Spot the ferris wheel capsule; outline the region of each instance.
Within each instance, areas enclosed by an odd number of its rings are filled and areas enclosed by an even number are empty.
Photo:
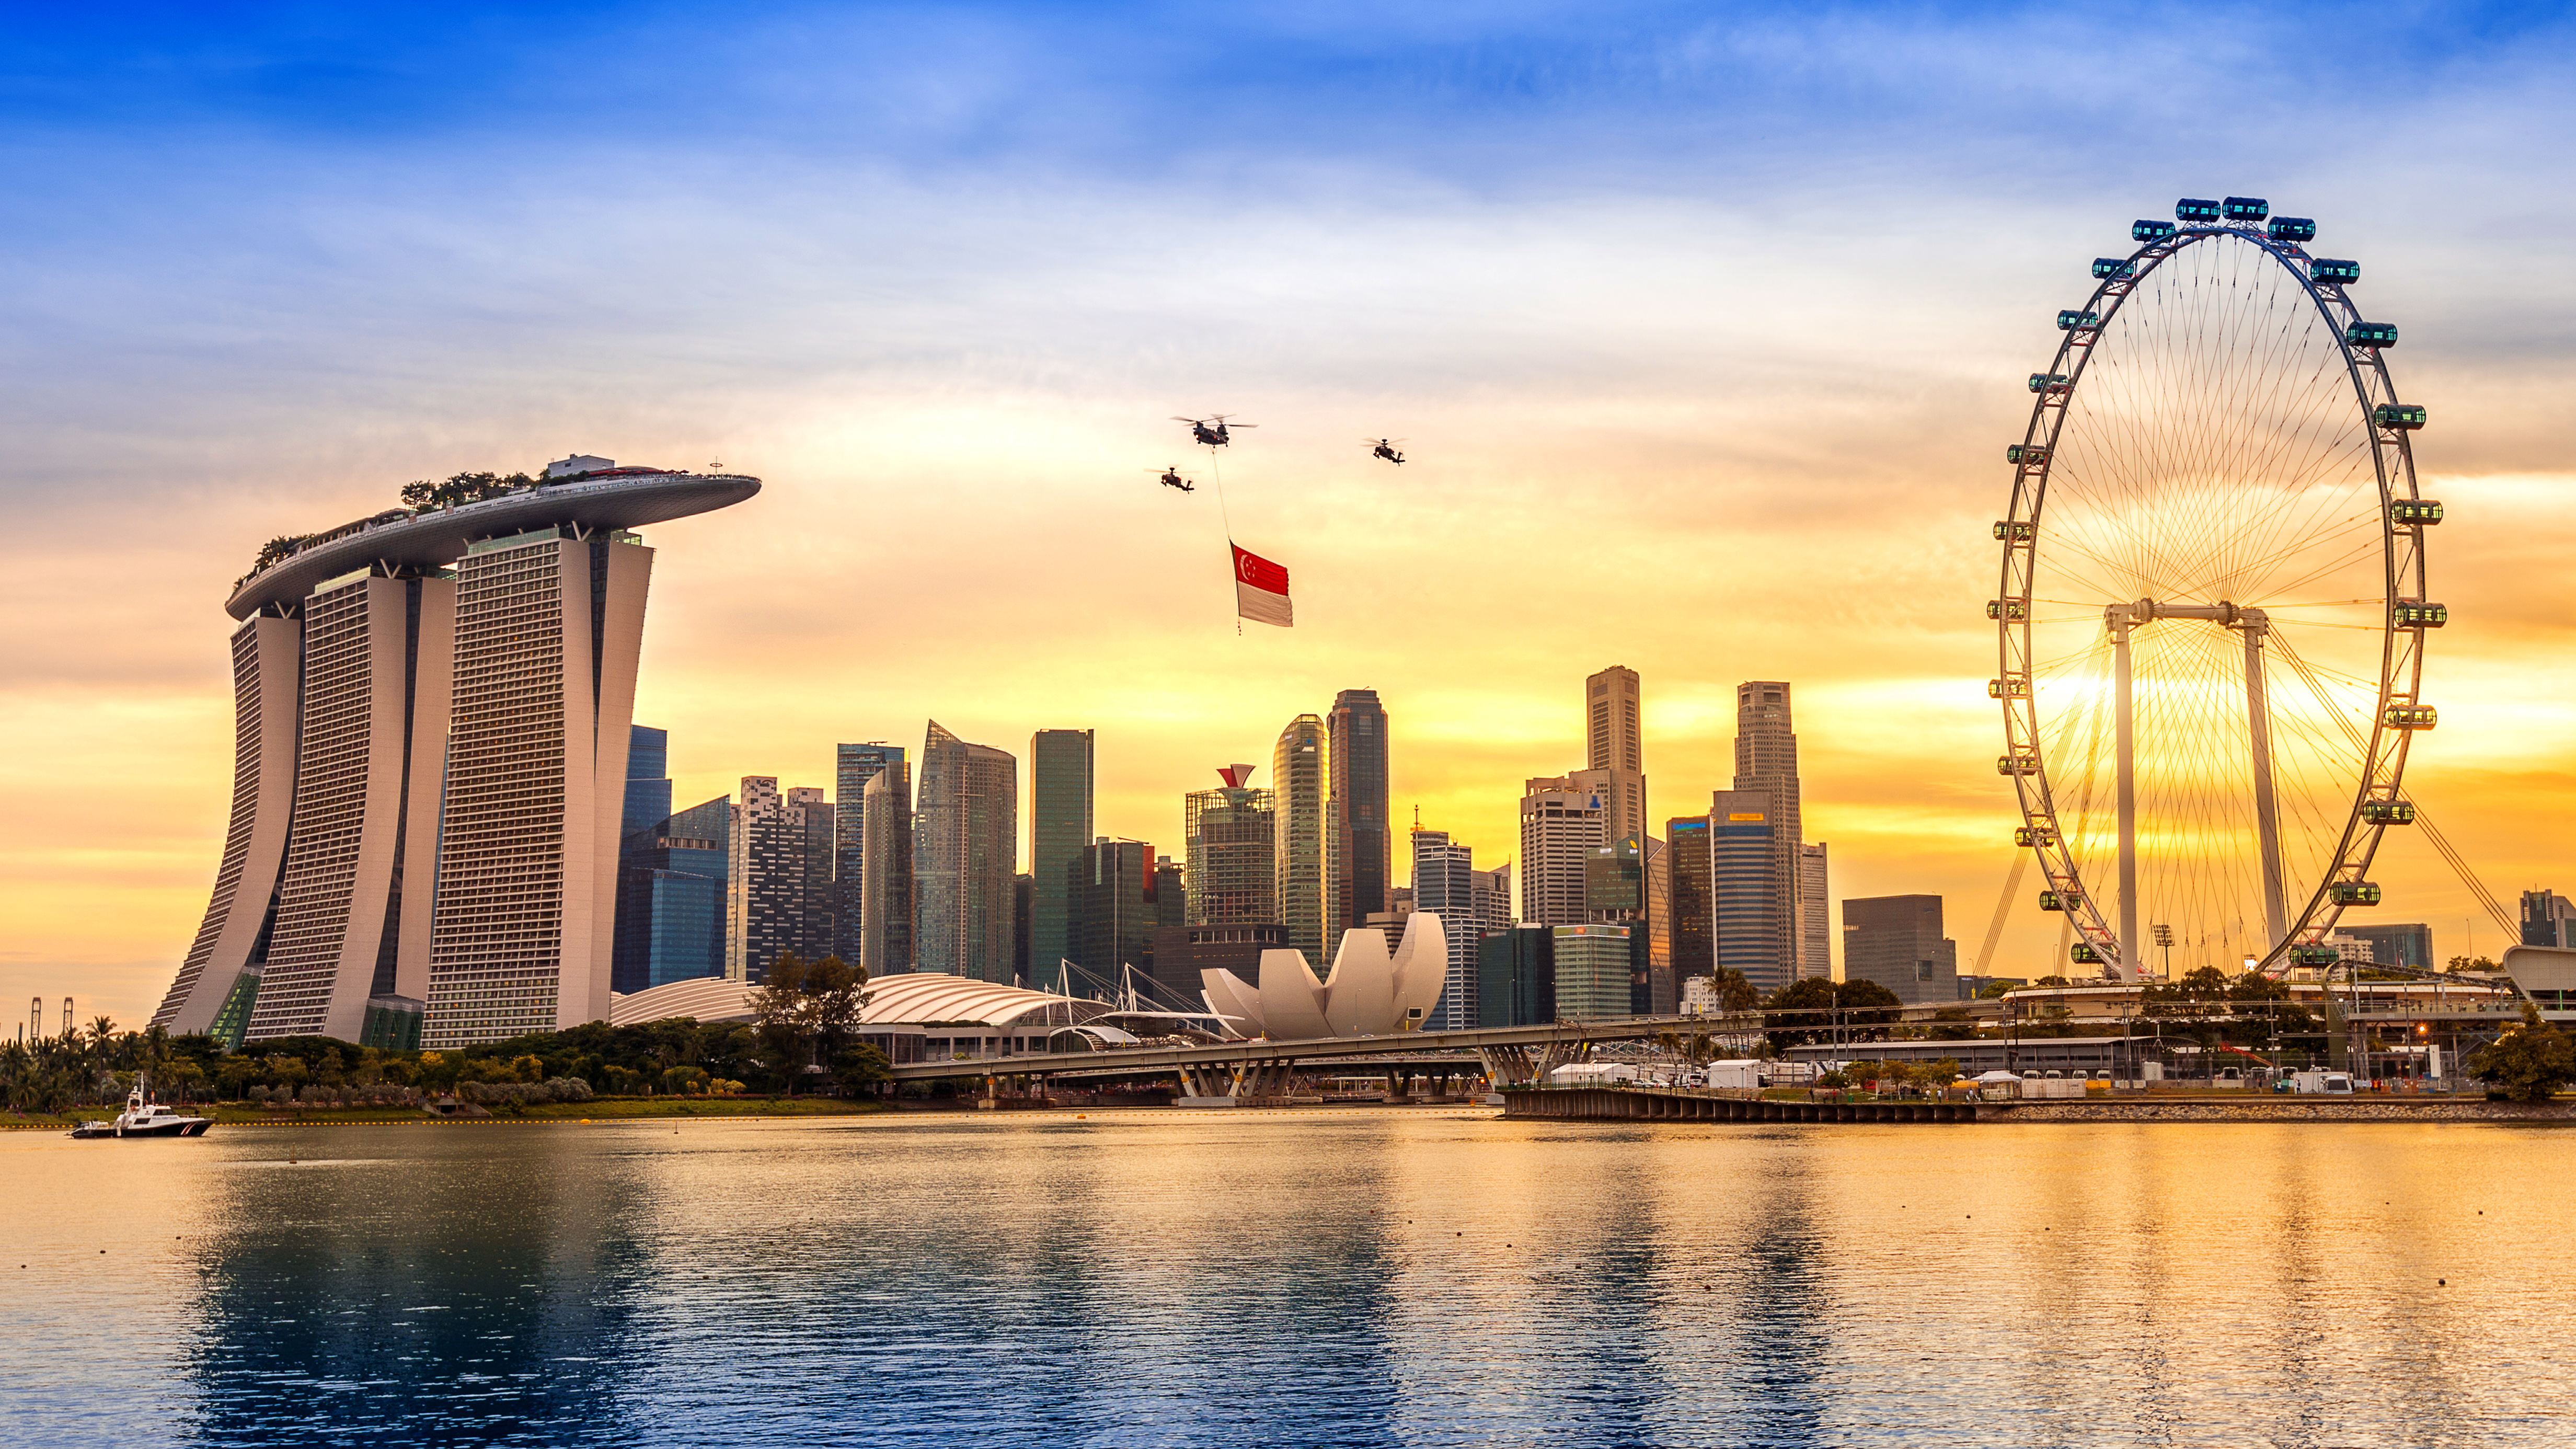
[[[2238,197],[2225,197],[2222,203],[2224,217],[2227,221],[2251,223],[2264,221],[2269,214],[2268,200],[2260,198]]]
[[[2281,216],[2273,216],[2268,222],[2266,232],[2268,239],[2277,242],[2303,244],[2313,240],[2316,234],[2316,226],[2313,219]]]
[[[2354,260],[2318,258],[2311,263],[2310,275],[2313,280],[2322,284],[2350,285],[2359,282],[2361,274],[2360,264]]]
[[[2177,228],[2173,222],[2157,219],[2140,219],[2133,222],[2131,231],[2132,239],[2145,244],[2166,240],[2177,234]]]
[[[2189,198],[2183,198],[2176,203],[2175,218],[2178,223],[2191,224],[2204,224],[2220,222],[2224,214],[2223,204],[2217,201]]]

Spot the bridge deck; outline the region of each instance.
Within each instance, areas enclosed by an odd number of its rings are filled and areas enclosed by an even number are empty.
[[[902,1064],[892,1070],[896,1081],[1002,1075],[1105,1074],[1253,1064],[1281,1064],[1340,1058],[1401,1057],[1649,1038],[1667,1031],[1707,1031],[1712,1023],[1701,1017],[1671,1016],[1626,1018],[1517,1027],[1285,1041],[1259,1039],[1198,1046],[1119,1049],[1065,1053],[1042,1053]]]

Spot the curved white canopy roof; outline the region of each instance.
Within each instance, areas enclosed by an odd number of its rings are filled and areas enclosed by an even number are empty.
[[[862,1025],[904,1025],[964,1022],[1000,1027],[1028,1021],[1038,1025],[1051,1016],[1056,1025],[1072,1025],[1115,1012],[1107,1004],[940,973],[918,972],[881,976],[872,981]],[[747,998],[751,985],[721,977],[706,977],[668,983],[634,994],[612,996],[610,1024],[627,1025],[689,1016],[703,1022],[751,1020],[753,1014]]]

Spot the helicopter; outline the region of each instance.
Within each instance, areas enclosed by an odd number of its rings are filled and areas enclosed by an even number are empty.
[[[1176,489],[1185,493],[1194,491],[1194,483],[1177,472],[1177,465],[1172,465],[1160,471],[1158,481],[1164,486]],[[1148,473],[1158,470],[1147,469]]]
[[[1372,456],[1385,459],[1399,466],[1405,462],[1405,457],[1393,446],[1408,440],[1379,438],[1362,440],[1372,445]]]
[[[1227,446],[1230,442],[1230,428],[1251,428],[1259,425],[1229,421],[1231,415],[1214,415],[1203,420],[1176,416],[1172,420],[1190,424],[1194,443],[1211,447]]]

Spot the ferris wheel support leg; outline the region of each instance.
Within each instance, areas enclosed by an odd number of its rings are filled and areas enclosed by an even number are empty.
[[[2135,833],[2134,730],[2130,641],[2131,621],[2125,606],[2115,606],[2110,618],[2113,642],[2116,700],[2115,752],[2117,777],[2119,926],[2118,962],[2114,972],[2119,979],[2132,979],[2135,974],[2138,908]]]
[[[2269,623],[2259,610],[2246,610],[2239,626],[2244,637],[2250,750],[2269,946],[2278,951],[2287,933],[2283,877],[2269,732],[2268,701],[2262,647]]]

